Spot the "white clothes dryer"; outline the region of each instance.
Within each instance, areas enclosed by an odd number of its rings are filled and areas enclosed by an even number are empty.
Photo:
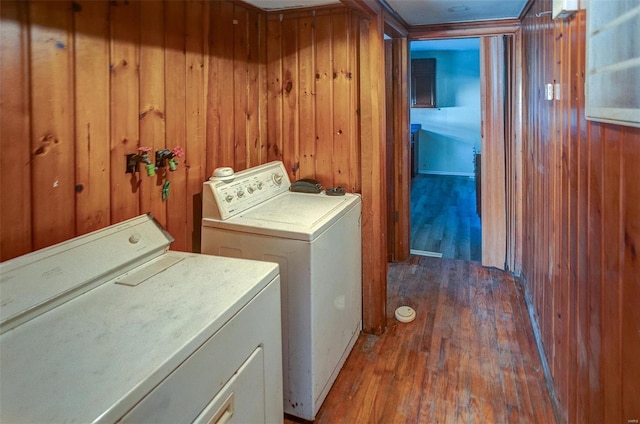
[[[359,195],[328,196],[324,192],[316,194],[289,192],[290,181],[282,162],[273,162],[233,174],[227,169],[203,185],[202,253],[275,262],[279,264],[281,276],[284,412],[308,420],[313,420],[353,346],[362,328],[361,200]]]
[[[280,299],[278,267],[270,263],[168,251],[172,239],[150,216],[144,215],[0,264],[0,422],[62,423],[123,422],[146,423],[281,423],[283,418],[282,397]]]

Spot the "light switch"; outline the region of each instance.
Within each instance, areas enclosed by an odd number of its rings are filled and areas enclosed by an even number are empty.
[[[550,101],[554,99],[554,85],[550,83],[545,85],[545,96],[546,100],[550,100]]]

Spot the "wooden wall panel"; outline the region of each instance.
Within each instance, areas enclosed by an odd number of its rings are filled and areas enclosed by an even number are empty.
[[[384,206],[387,202],[386,190],[385,107],[384,101],[385,95],[383,31],[384,25],[381,15],[368,21],[364,20],[360,22],[359,70],[360,86],[360,134],[362,141],[360,154],[361,164],[361,178],[363,201],[362,223],[363,261],[363,327],[366,332],[381,334],[384,330],[386,325],[386,253],[387,233],[386,210]]]
[[[622,417],[628,421],[640,415],[640,367],[637,354],[640,350],[640,309],[637,304],[640,299],[640,183],[640,166],[640,129],[636,128],[633,132],[629,130],[622,145],[622,168],[624,176],[621,186],[622,196],[625,200],[625,206],[622,217],[623,252],[621,254],[623,265],[621,272],[622,285],[620,295],[622,302],[621,314],[622,318],[621,323],[622,349],[620,361],[623,367],[622,386]],[[635,134],[635,139],[630,138]]]
[[[350,150],[353,138],[353,133],[355,126],[351,118],[354,114],[351,92],[353,73],[350,61],[350,45],[352,41],[349,14],[332,14],[332,33],[336,36],[332,37],[332,71],[331,75],[333,92],[332,100],[333,120],[333,125],[330,129],[333,137],[333,144],[331,153],[332,161],[331,173],[332,179],[327,185],[349,187],[351,186],[350,175]]]
[[[282,55],[282,45],[281,22],[276,19],[268,19],[267,24],[266,40],[267,48],[267,118],[268,123],[267,134],[267,161],[282,160],[283,140],[283,95]]]
[[[382,26],[377,20],[372,30],[361,28],[362,18],[343,6],[269,14],[237,2],[196,0],[106,1],[2,2],[2,143],[17,159],[17,166],[2,167],[2,260],[151,211],[175,238],[172,249],[199,252],[202,184],[218,166],[233,166],[237,171],[272,160],[282,160],[293,178],[310,177],[320,179],[325,186],[344,185],[350,192],[363,192],[365,249],[375,248],[368,256],[366,303],[375,295],[376,324],[366,321],[367,327],[379,332],[384,328],[385,245],[384,192],[381,140],[383,103]],[[147,177],[143,163],[132,173],[125,173],[127,154],[136,154],[140,146],[151,147],[150,159],[155,162],[155,150],[183,146],[185,154],[174,173],[159,169],[155,177]],[[360,69],[367,73],[367,123],[360,122]],[[15,194],[16,209],[4,208],[6,195]],[[162,200],[162,187],[169,181],[169,199]],[[359,65],[363,53],[370,55],[364,68]],[[10,85],[12,98],[5,102],[5,87]],[[4,181],[16,181],[17,194]],[[361,163],[366,163],[366,178],[361,178]],[[359,43],[362,32],[368,38],[363,48]],[[361,182],[367,180],[367,190],[361,190]],[[365,146],[360,144],[360,134],[365,135]]]
[[[640,364],[635,358],[640,342],[640,314],[636,311],[640,284],[637,255],[640,194],[638,189],[639,167],[630,165],[640,160],[640,129],[586,121],[584,117],[585,11],[581,11],[566,21],[552,21],[549,16],[535,14],[551,9],[551,1],[536,0],[524,19],[522,28],[524,72],[524,156],[525,188],[523,276],[526,282],[527,297],[532,302],[559,405],[561,422],[635,422],[640,416]],[[560,88],[559,100],[544,100],[544,85],[548,83],[558,83]]]
[[[110,222],[110,197],[109,102],[109,7],[107,3],[87,0],[77,2],[74,17],[74,28],[75,57],[74,64],[75,86],[75,174],[76,196],[76,234],[83,234],[103,227]]]
[[[317,178],[326,188],[342,184],[350,191],[359,191],[359,163],[354,155],[359,150],[357,108],[357,68],[356,57],[358,38],[352,14],[344,8],[323,8],[315,11],[276,13],[268,15],[267,29],[268,121],[269,160],[283,160],[291,178]]]
[[[31,193],[31,175],[29,163],[31,162],[30,127],[29,69],[28,64],[28,26],[21,24],[27,21],[28,4],[21,1],[1,1],[0,6],[0,149],[3,153],[0,158],[0,261],[32,251],[32,235],[31,218],[32,214]]]
[[[211,176],[211,171],[207,167],[209,159],[214,157],[214,153],[208,148],[212,145],[206,140],[208,127],[207,116],[208,80],[209,62],[207,56],[209,49],[209,43],[210,23],[216,22],[210,13],[209,2],[203,2],[196,0],[190,0],[186,5],[185,17],[186,39],[185,97],[186,107],[186,135],[184,140],[185,156],[182,160],[186,173],[186,202],[182,207],[186,209],[186,213],[180,213],[180,218],[186,224],[187,240],[183,250],[200,252],[200,227],[202,211],[201,197],[203,181]],[[169,232],[173,228],[169,223]]]
[[[32,223],[33,227],[33,247],[37,249],[65,240],[75,235],[75,153],[74,127],[73,114],[74,109],[73,86],[73,57],[74,53],[72,27],[71,2],[34,2],[29,4],[30,40],[30,72],[32,154],[30,164],[32,179],[31,194],[33,205]]]
[[[315,175],[316,128],[315,99],[315,68],[316,70],[314,36],[315,20],[314,16],[304,16],[299,19],[298,30],[298,55],[300,64],[298,77],[299,81],[299,106],[300,122],[304,123],[300,126],[298,168],[297,177],[302,178],[308,178]]]
[[[294,181],[299,178],[298,174],[299,152],[300,140],[299,136],[300,120],[300,115],[298,103],[299,95],[299,77],[298,40],[299,36],[298,25],[298,19],[284,19],[281,23],[281,42],[282,56],[280,61],[281,77],[280,91],[282,104],[275,107],[282,112],[282,126],[281,130],[282,138],[281,153],[293,166],[287,167],[289,178]]]
[[[180,2],[166,2],[164,10],[164,18],[166,34],[165,39],[164,73],[165,78],[165,144],[169,150],[178,146],[186,150],[190,150],[187,146],[187,128],[191,125],[187,124],[187,107],[186,103],[187,89],[186,76],[188,72],[186,61],[186,22],[185,9]],[[167,176],[170,183],[170,195],[166,201],[167,215],[167,229],[174,238],[172,250],[189,251],[192,244],[189,241],[189,222],[187,218],[192,216],[183,213],[184,207],[189,204],[189,200],[187,184],[187,170],[183,158],[177,159],[180,163],[176,171],[172,172]],[[200,3],[194,3],[189,6],[199,13],[199,19],[190,22],[189,30],[202,34],[202,12]]]
[[[248,94],[249,81],[248,76],[249,64],[246,59],[248,56],[248,36],[249,32],[248,23],[248,10],[234,6],[233,21],[233,73],[228,75],[233,75],[233,84],[232,84],[234,96],[233,101],[234,112],[233,129],[233,145],[234,169],[247,169],[247,157],[246,152],[249,151],[249,144],[247,136],[248,110],[248,105],[249,101]]]
[[[130,2],[126,1],[60,1],[2,2],[1,89],[2,149],[2,200],[0,259],[4,260],[151,211],[176,238],[173,249],[198,252],[202,183],[217,166],[259,164],[266,160],[266,71],[265,14],[230,2],[208,2],[199,0]],[[139,146],[152,147],[150,158],[154,162],[154,150],[179,146],[186,151],[175,172],[159,169],[155,177],[147,177],[142,164],[135,173],[125,173],[126,155],[136,153]],[[162,200],[162,187],[169,181],[169,199]],[[5,207],[4,199],[12,199],[12,207]]]
[[[248,41],[247,57],[248,65],[247,110],[246,114],[247,118],[247,163],[248,168],[266,162],[266,143],[262,135],[267,128],[266,114],[267,100],[263,87],[266,82],[265,71],[266,46],[264,33],[266,18],[264,14],[251,10],[248,14]]]
[[[152,152],[163,150],[167,147],[171,148],[175,146],[167,146],[165,138],[166,109],[165,98],[165,23],[164,2],[156,0],[150,0],[139,3],[140,14],[139,85],[139,142],[141,146],[150,147]],[[151,212],[161,225],[167,227],[166,203],[163,199],[163,190],[169,171],[166,163],[164,167],[159,165],[154,178],[142,178],[140,188],[140,209]],[[152,153],[150,159],[155,163],[155,155]]]
[[[332,168],[333,131],[335,116],[333,106],[333,97],[332,30],[332,23],[331,16],[326,13],[316,17],[316,61],[315,85],[316,107],[316,151],[315,170],[316,178],[326,186],[331,186]]]
[[[219,119],[219,138],[213,140],[220,152],[219,162],[214,166],[230,166],[235,168],[235,146],[237,142],[234,132],[236,119],[238,119],[236,106],[234,66],[234,53],[235,39],[229,40],[229,34],[236,36],[234,21],[234,4],[227,2],[220,2],[218,11],[214,11],[212,15],[216,17],[216,36],[214,40],[215,46],[214,58],[217,63],[218,71],[217,79],[209,89],[217,91],[218,102],[215,106]]]
[[[387,256],[389,261],[403,261],[407,259],[410,253],[410,213],[403,213],[409,210],[411,177],[409,108],[408,103],[409,50],[406,38],[395,38],[391,40],[385,40],[385,54],[386,132],[387,198],[394,200],[387,205]]]
[[[146,178],[144,164],[140,164],[137,173],[128,173],[122,172],[126,165],[125,160],[127,154],[134,154],[140,146],[139,137],[139,40],[139,2],[111,2],[110,13],[111,24],[110,53],[110,124],[111,150],[110,163],[111,197],[111,222],[118,222],[135,216],[140,213],[139,187],[142,178]]]

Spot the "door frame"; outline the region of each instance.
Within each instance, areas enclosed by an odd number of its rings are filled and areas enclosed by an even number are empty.
[[[412,28],[406,36],[399,36],[405,43],[393,43],[392,56],[401,49],[406,60],[405,84],[409,77],[410,41],[477,37],[481,39],[481,62],[490,75],[481,72],[481,91],[484,95],[482,108],[482,149],[484,154],[486,136],[491,136],[499,149],[489,150],[503,156],[493,157],[488,161],[505,163],[501,173],[489,175],[482,179],[482,217],[493,214],[493,218],[488,228],[483,221],[483,265],[493,266],[519,274],[522,268],[522,156],[522,69],[520,31],[520,20],[514,20],[421,27]],[[388,239],[395,260],[401,261],[409,257],[410,239],[402,240],[405,234],[410,235],[410,177],[407,184],[396,178],[387,180],[395,185],[387,189],[395,194],[392,203],[399,219],[394,224],[393,238]],[[393,97],[393,105],[386,105],[396,110],[404,110],[404,113],[394,113],[392,125],[396,128],[405,128],[405,133],[394,131],[394,168],[388,172],[408,171],[409,121],[408,83],[404,98]],[[507,70],[504,80],[495,80],[499,76],[494,67],[487,69],[487,64],[491,64],[492,54],[500,43],[490,42],[491,37],[509,36],[510,41],[505,43],[506,49],[500,53]],[[504,183],[497,188],[486,183],[488,178],[500,178]],[[496,84],[503,84],[507,93],[506,100],[500,97]],[[485,106],[497,102],[502,104],[501,108],[489,111]],[[400,89],[399,82],[392,80],[393,89]],[[485,238],[484,233],[493,235]]]

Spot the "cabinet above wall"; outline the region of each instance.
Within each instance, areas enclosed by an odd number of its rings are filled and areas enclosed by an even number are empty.
[[[425,59],[411,59],[411,107],[416,108],[436,108],[436,62],[434,58],[427,58]]]

